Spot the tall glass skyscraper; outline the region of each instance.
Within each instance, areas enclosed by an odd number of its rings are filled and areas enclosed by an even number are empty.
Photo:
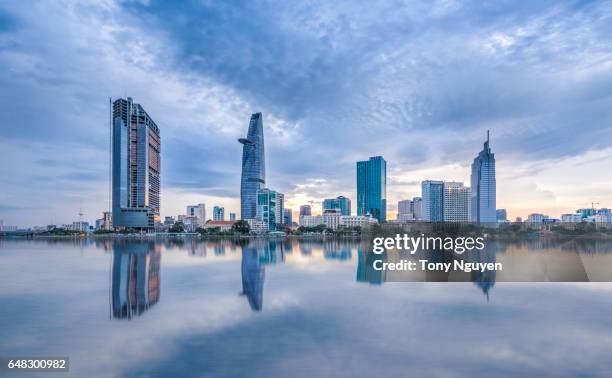
[[[138,104],[133,103],[130,97],[126,99],[118,99],[112,103],[112,146],[111,150],[112,162],[112,201],[113,223],[114,227],[149,228],[154,228],[154,222],[160,219],[160,130],[144,109]]]
[[[483,149],[473,161],[471,173],[471,221],[477,223],[487,223],[496,224],[496,187],[495,158],[489,146],[489,131],[487,131],[487,140],[485,141]]]
[[[442,181],[427,180],[422,182],[422,216],[424,221],[433,222],[440,222],[444,221],[444,182]]]
[[[380,222],[386,222],[386,162],[382,156],[375,156],[366,161],[361,161],[357,162],[357,215],[363,215],[370,214]]]
[[[340,197],[328,199],[324,199],[322,206],[322,213],[325,213],[325,210],[339,209],[342,215],[351,216],[351,202],[349,198],[342,196],[338,196]]]
[[[241,182],[241,219],[255,219],[257,215],[257,191],[265,187],[265,167],[264,144],[262,113],[255,113],[251,117],[246,138],[240,138],[239,141],[243,146]]]

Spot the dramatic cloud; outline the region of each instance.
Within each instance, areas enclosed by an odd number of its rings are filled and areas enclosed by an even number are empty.
[[[28,225],[72,221],[81,206],[89,220],[99,217],[108,201],[108,97],[132,97],[144,106],[162,130],[162,215],[178,214],[191,201],[224,205],[237,212],[241,148],[236,139],[245,134],[251,112],[264,112],[268,184],[285,193],[290,207],[309,202],[318,207],[324,196],[355,196],[355,161],[381,154],[389,161],[389,203],[420,194],[419,182],[424,179],[469,180],[469,164],[480,148],[487,128],[492,131],[492,146],[498,162],[498,207],[508,207],[511,216],[524,216],[531,211],[566,213],[593,201],[612,208],[611,150],[612,144],[612,2],[577,2],[479,3],[467,1],[303,2],[118,2],[112,0],[85,3],[69,2],[5,3],[0,6],[0,149],[4,163],[0,169],[0,218],[11,224]]]

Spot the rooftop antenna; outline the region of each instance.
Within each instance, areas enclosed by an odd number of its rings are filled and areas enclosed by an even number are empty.
[[[489,130],[487,130],[487,143],[489,143]]]

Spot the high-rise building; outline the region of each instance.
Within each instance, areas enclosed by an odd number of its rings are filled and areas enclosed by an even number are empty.
[[[336,198],[326,199],[325,198],[322,204],[322,213],[326,212],[324,210],[339,209],[341,212],[341,214],[346,216],[351,215],[351,202],[349,198],[342,196]]]
[[[112,221],[112,212],[103,212],[102,223],[102,228],[105,230],[112,230],[113,226]]]
[[[357,162],[357,215],[363,215],[370,214],[380,222],[386,222],[386,162],[382,156],[371,157],[366,161],[361,161]]]
[[[292,219],[292,210],[287,208],[286,207],[283,211],[283,224],[288,225],[286,226],[291,226],[293,222]]]
[[[443,206],[444,222],[458,222],[465,223],[470,221],[469,212],[470,214],[470,188],[464,187],[463,183],[459,182],[444,182],[444,191]]]
[[[433,222],[440,222],[444,220],[444,183],[440,181],[427,180],[422,182],[422,216],[424,221]]]
[[[186,215],[192,217],[197,217],[197,225],[199,226],[203,226],[206,222],[206,211],[205,204],[203,203],[199,203],[201,204],[187,206],[187,208]]]
[[[232,212],[230,212],[229,215],[229,220],[233,222],[237,221],[236,220],[236,213]]]
[[[154,223],[160,219],[160,131],[158,127],[141,105],[134,103],[130,97],[126,99],[119,99],[113,102],[112,107],[112,212],[113,226],[145,229],[154,227]]]
[[[398,202],[398,206],[397,221],[401,223],[413,221],[415,220],[414,209],[414,202],[411,200],[403,200]]]
[[[497,209],[496,212],[496,220],[499,222],[506,222],[507,220],[507,213],[506,209]]]
[[[224,207],[216,206],[214,206],[213,211],[213,221],[223,221],[225,220],[224,213]]]
[[[300,217],[303,216],[311,216],[311,206],[309,205],[303,205],[301,206],[300,207]]]
[[[496,223],[496,184],[495,161],[494,155],[491,151],[489,144],[489,131],[487,131],[487,139],[484,144],[483,149],[474,160],[471,168],[471,221],[477,223]]]
[[[422,198],[420,197],[414,197],[413,200],[414,217],[416,221],[423,220],[422,211]]]
[[[282,200],[283,194],[267,188],[264,188],[257,191],[257,209],[256,218],[268,225],[268,230],[272,231],[276,230],[278,224],[282,223],[282,208],[278,205]]]
[[[265,165],[264,142],[262,113],[254,113],[251,117],[246,138],[240,138],[239,141],[243,146],[241,184],[241,220],[254,219],[257,215],[257,191],[265,187]]]

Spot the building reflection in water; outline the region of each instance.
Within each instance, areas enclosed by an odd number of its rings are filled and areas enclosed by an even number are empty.
[[[265,278],[265,266],[271,264],[284,261],[284,243],[271,240],[252,240],[242,246],[242,260],[241,264],[242,280],[242,295],[246,296],[249,304],[253,311],[261,311],[263,307],[263,290]]]
[[[471,281],[481,290],[488,300],[490,290],[494,287],[496,280],[496,270],[487,270],[483,272],[474,270],[464,275],[441,271],[426,271],[421,274],[409,271],[393,271],[391,276],[384,270],[376,270],[373,266],[374,262],[380,261],[379,265],[385,262],[397,262],[405,258],[416,262],[420,259],[425,259],[433,263],[446,263],[451,262],[455,259],[461,259],[471,263],[496,263],[496,254],[505,252],[505,244],[497,243],[487,244],[483,251],[475,251],[467,252],[461,255],[456,255],[449,251],[440,250],[424,251],[418,251],[415,255],[407,254],[400,254],[396,251],[377,254],[373,253],[371,247],[366,244],[359,247],[357,252],[358,258],[356,277],[356,282],[367,282],[374,285],[380,285],[387,281],[400,282],[450,282]]]
[[[113,318],[130,319],[134,316],[139,316],[160,300],[160,272],[161,254],[158,246],[153,243],[131,243],[115,244],[113,253],[111,293],[111,308]]]

